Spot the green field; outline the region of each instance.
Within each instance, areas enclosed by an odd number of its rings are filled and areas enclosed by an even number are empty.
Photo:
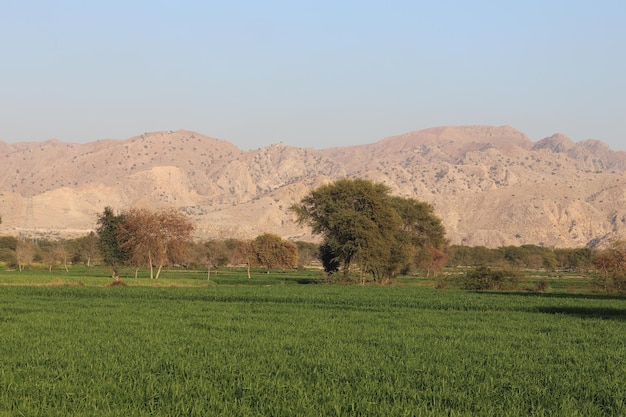
[[[501,293],[436,290],[413,279],[397,286],[356,286],[312,284],[320,278],[318,273],[256,275],[249,281],[239,273],[220,272],[208,284],[204,273],[168,273],[158,288],[147,278],[124,278],[128,287],[105,287],[109,280],[104,269],[86,278],[82,272],[0,273],[0,358],[0,416],[577,416],[626,416],[626,297],[576,293],[557,291],[541,294],[524,291]]]

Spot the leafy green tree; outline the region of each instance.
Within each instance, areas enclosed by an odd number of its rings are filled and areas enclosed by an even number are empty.
[[[558,268],[563,271],[567,270],[570,271],[576,271],[585,272],[591,270],[593,267],[594,250],[586,247],[587,248],[571,248],[555,249],[554,252]]]
[[[12,251],[15,251],[17,244],[18,238],[17,238],[13,236],[0,236],[0,248],[4,248],[8,249]]]
[[[20,268],[18,257],[17,259],[17,254],[18,238],[11,236],[0,236],[0,262],[4,263],[11,268],[16,267]]]
[[[329,241],[327,239],[320,245],[319,250],[319,257],[323,265],[325,272],[330,275],[335,273],[339,271],[341,264],[340,260],[335,255],[338,251],[337,249],[332,247]]]
[[[298,223],[309,225],[314,233],[324,237],[320,253],[326,272],[332,272],[339,265],[346,280],[352,266],[356,266],[361,275],[361,282],[365,281],[362,273],[371,274],[376,281],[385,281],[399,273],[410,261],[411,255],[416,253],[415,249],[427,246],[440,247],[445,241],[445,234],[440,220],[435,217],[431,206],[414,200],[390,196],[390,190],[386,185],[361,179],[343,179],[331,184],[324,185],[312,191],[297,204],[290,207],[297,217]]]
[[[98,216],[96,232],[99,238],[98,246],[104,262],[111,267],[113,271],[112,275],[114,279],[119,280],[119,268],[129,259],[129,252],[123,248],[118,238],[121,228],[125,221],[125,214],[119,214],[116,215],[111,207],[107,206],[102,213]]]
[[[304,197],[299,204],[292,206],[299,223],[310,225],[314,234],[324,235],[324,245],[327,255],[333,254],[327,260],[329,265],[336,262],[341,264],[344,279],[348,279],[348,274],[352,265],[357,265],[361,273],[367,272],[379,277],[386,275],[395,266],[390,263],[393,248],[399,247],[401,220],[399,215],[389,202],[389,187],[361,179],[343,179],[331,184],[321,186]]]
[[[404,239],[408,239],[408,263],[404,269],[407,270],[411,267],[418,267],[426,270],[428,274],[432,271],[437,271],[443,268],[448,257],[442,249],[447,245],[447,241],[445,237],[445,229],[441,221],[434,213],[434,207],[427,203],[408,198],[399,197],[395,196],[390,198],[391,203],[398,213],[402,221],[402,230],[405,235]]]

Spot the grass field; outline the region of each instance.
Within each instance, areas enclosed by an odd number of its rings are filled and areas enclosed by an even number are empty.
[[[568,286],[543,294],[528,292],[494,293],[434,289],[413,278],[398,286],[301,285],[318,280],[318,273],[256,275],[249,281],[238,272],[215,274],[209,284],[204,273],[167,273],[158,288],[147,278],[124,278],[128,287],[105,287],[110,280],[104,269],[87,277],[79,271],[23,274],[0,272],[0,358],[0,416],[457,416],[626,416],[626,297],[566,292]]]

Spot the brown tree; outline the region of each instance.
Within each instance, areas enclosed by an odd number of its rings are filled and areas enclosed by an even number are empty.
[[[227,242],[228,246],[232,247],[232,252],[231,263],[235,265],[240,264],[245,264],[246,266],[248,279],[251,279],[251,273],[250,271],[254,256],[254,247],[253,243],[249,241],[237,240],[232,240]]]
[[[612,242],[608,248],[596,252],[593,259],[594,264],[599,273],[596,279],[596,283],[602,287],[605,292],[615,292],[626,293],[626,241],[619,240]]]
[[[265,233],[255,238],[253,242],[253,246],[256,262],[267,270],[268,274],[272,268],[296,268],[298,263],[298,248],[294,243],[284,240],[279,236],[273,234]]]
[[[132,209],[124,214],[124,220],[119,229],[118,238],[120,242],[120,247],[130,253],[130,262],[139,265],[148,265],[150,269],[150,279],[158,279],[163,267],[169,263],[183,263],[188,247],[187,243],[191,238],[195,226],[188,217],[182,213],[173,209],[157,212],[153,212],[146,209]],[[157,268],[155,272],[153,267]]]
[[[229,261],[228,254],[228,250],[224,241],[212,240],[205,242],[197,242],[192,244],[192,248],[194,261],[206,267],[207,271],[207,280],[210,281],[211,277],[211,269],[214,268],[216,269],[222,266],[227,265]]]

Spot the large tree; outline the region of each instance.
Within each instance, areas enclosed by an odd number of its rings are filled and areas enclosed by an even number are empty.
[[[150,271],[150,278],[158,279],[164,265],[168,263],[184,263],[186,252],[190,247],[186,244],[191,238],[194,229],[194,225],[188,217],[182,213],[173,209],[155,212],[145,209],[132,209],[124,214],[124,221],[120,226],[117,236],[120,247],[130,254],[130,260],[136,265],[148,264]],[[155,265],[157,269],[155,274],[154,269]]]
[[[297,204],[291,207],[297,217],[297,222],[310,226],[314,234],[322,235],[321,258],[327,271],[337,270],[340,266],[346,279],[351,268],[356,266],[363,280],[363,273],[370,274],[378,281],[386,281],[405,268],[415,250],[426,246],[439,247],[445,243],[444,231],[440,221],[434,214],[431,206],[425,203],[390,195],[390,190],[386,185],[361,179],[343,179],[330,184],[324,185],[312,191]]]

